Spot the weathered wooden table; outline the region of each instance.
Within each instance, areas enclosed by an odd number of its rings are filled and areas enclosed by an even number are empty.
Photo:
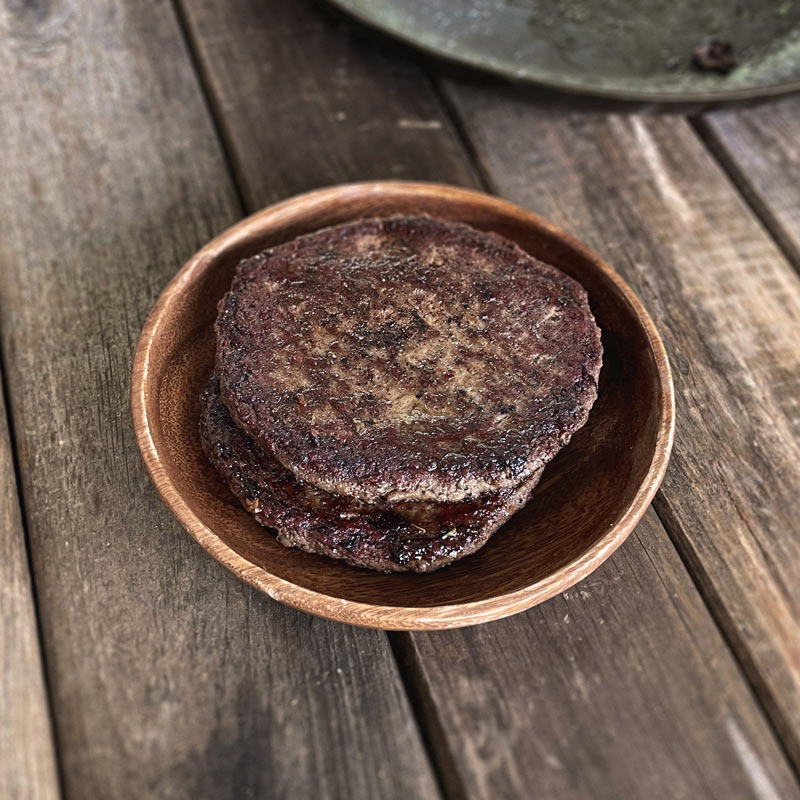
[[[800,798],[800,279],[800,97],[692,116],[576,103],[452,73],[356,28],[326,7],[301,0],[51,0],[5,3],[0,11],[0,140],[3,146],[0,201],[0,318],[5,396],[0,444],[2,491],[0,550],[0,798],[141,798]],[[302,190],[349,179],[417,178],[486,188],[547,216],[596,248],[637,290],[664,335],[675,372],[679,411],[674,457],[658,499],[627,543],[589,580],[531,612],[483,627],[426,635],[390,634],[336,625],[280,606],[234,579],[181,531],[152,490],[135,447],[128,407],[131,356],[142,323],[167,280],[197,247],[245,213]]]

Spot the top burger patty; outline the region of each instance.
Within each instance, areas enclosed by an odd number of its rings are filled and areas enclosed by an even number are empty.
[[[266,251],[239,264],[231,289],[219,304],[217,361],[222,397],[238,425],[299,478],[323,490],[371,502],[407,500],[461,501],[516,485],[542,468],[584,423],[595,397],[602,352],[600,336],[582,287],[560,271],[533,258],[507,239],[460,224],[418,216],[363,220],[318,231]]]

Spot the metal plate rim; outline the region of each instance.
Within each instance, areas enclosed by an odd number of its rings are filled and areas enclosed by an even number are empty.
[[[531,85],[575,95],[592,96],[614,100],[653,103],[697,104],[744,100],[782,95],[800,91],[800,77],[794,80],[752,88],[701,92],[651,92],[601,87],[575,81],[559,81],[543,76],[538,78],[533,75],[522,75],[496,64],[488,63],[467,53],[456,53],[418,38],[408,32],[394,28],[379,15],[372,15],[358,7],[354,7],[349,0],[328,0],[329,3],[353,19],[398,41],[434,57],[499,77],[515,84]]]

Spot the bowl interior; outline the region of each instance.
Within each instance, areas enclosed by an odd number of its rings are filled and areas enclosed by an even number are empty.
[[[341,187],[267,209],[214,242],[197,256],[164,294],[152,340],[144,397],[152,441],[163,469],[192,514],[231,549],[256,566],[291,583],[334,598],[389,607],[429,607],[485,600],[541,583],[558,570],[581,559],[591,547],[612,533],[629,510],[651,467],[664,424],[664,380],[637,310],[597,257],[540,220],[499,201],[472,193],[387,184],[380,191],[368,185]],[[361,217],[420,211],[495,231],[518,242],[525,250],[565,271],[585,286],[602,335],[604,355],[598,398],[585,427],[547,468],[531,501],[477,553],[432,574],[378,574],[282,546],[244,511],[205,458],[198,437],[199,395],[212,369],[214,356],[213,324],[219,300],[229,286],[237,261],[268,246],[325,226]],[[562,589],[583,575],[577,573]]]

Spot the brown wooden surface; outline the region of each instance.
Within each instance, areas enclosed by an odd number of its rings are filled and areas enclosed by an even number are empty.
[[[257,0],[180,0],[187,27],[237,175],[247,210],[251,212],[294,194],[345,181],[377,179],[423,180],[463,185],[474,184],[475,174],[441,112],[436,94],[421,70],[386,41],[372,45],[341,16],[315,0],[284,3],[274,0],[266,4]]]
[[[549,602],[516,617],[464,630],[410,636],[401,651],[420,685],[418,703],[430,707],[433,748],[444,769],[451,795],[485,799],[529,797],[533,785],[539,798],[640,798],[669,800],[703,798],[790,798],[800,793],[717,630],[652,510],[620,550],[588,579]]]
[[[0,52],[0,138],[14,157],[5,161],[0,209],[0,318],[44,642],[67,793],[70,798],[195,797],[434,797],[438,796],[385,635],[319,621],[268,600],[219,567],[181,531],[149,485],[134,438],[128,410],[132,351],[142,322],[170,275],[201,244],[241,214],[170,5],[95,0],[75,9],[7,4],[2,12],[5,46]]]
[[[793,97],[748,108],[721,109],[700,118],[697,124],[706,141],[774,238],[778,241],[792,260],[796,268],[800,269],[800,195],[797,190],[800,170],[800,96]]]
[[[215,106],[222,111],[222,121],[246,196],[257,206],[307,187],[307,172],[299,170],[296,185],[286,173],[263,169],[271,154],[293,148],[281,145],[283,134],[266,109],[250,104],[246,122],[231,112],[249,102],[242,92],[247,73],[249,95],[275,98],[288,119],[302,118],[304,129],[326,131],[323,146],[310,137],[302,145],[305,160],[313,162],[316,184],[370,177],[401,157],[416,164],[421,176],[463,183],[471,171],[457,162],[450,175],[442,174],[458,152],[449,123],[421,72],[416,72],[414,103],[426,109],[415,136],[403,140],[399,155],[394,153],[391,138],[380,134],[354,148],[351,132],[330,126],[332,110],[348,119],[371,120],[370,127],[381,134],[391,129],[391,121],[408,117],[406,96],[391,92],[398,65],[384,56],[383,49],[337,29],[338,17],[326,28],[327,13],[312,4],[295,3],[289,9],[277,3],[267,25],[255,0],[239,0],[223,9],[216,4],[186,1],[186,17]],[[542,748],[564,753],[574,744],[589,770],[580,787],[597,789],[603,769],[620,760],[616,782],[607,787],[608,797],[617,797],[621,786],[644,798],[660,781],[667,797],[674,772],[686,773],[679,784],[686,792],[704,785],[708,796],[757,796],[760,789],[744,776],[749,767],[791,795],[796,791],[776,746],[719,636],[704,638],[700,658],[690,629],[654,592],[641,592],[635,601],[645,620],[633,638],[621,627],[614,638],[565,644],[562,630],[540,625],[536,647],[562,653],[561,660],[574,660],[600,684],[609,648],[621,651],[621,674],[632,670],[641,676],[641,683],[602,683],[602,690],[583,695],[573,687],[572,694],[582,705],[570,705],[569,715],[596,713],[616,721],[624,707],[653,738],[628,733],[610,738],[601,726],[585,727],[568,742],[549,730],[536,729]],[[431,681],[441,683],[426,724],[434,731],[446,723],[452,739],[447,741],[460,776],[449,788],[480,794],[480,765],[492,752],[492,735],[499,753],[507,743],[503,720],[488,729],[481,716],[502,702],[506,688],[497,678],[515,675],[522,686],[534,679],[538,666],[519,661],[517,649],[492,644],[473,654],[478,664],[493,665],[490,679],[458,670],[466,654],[467,633],[437,633],[425,654],[425,667]],[[669,596],[683,593],[706,630],[714,630],[660,524],[652,518],[646,535],[635,545],[630,541],[605,569],[616,570],[621,584],[636,583],[638,574],[654,575],[652,561],[664,561],[663,552],[671,553],[671,571],[657,580],[667,582]],[[517,752],[522,779],[536,781],[545,761],[534,759],[531,741],[521,736]],[[504,642],[531,641],[528,614],[503,621]],[[292,67],[281,67],[278,57],[287,38],[302,36],[313,30],[313,44],[296,60],[297,48],[287,45]],[[574,602],[571,617],[575,629],[591,629],[597,608]],[[732,734],[724,721],[731,708],[747,709],[747,724]],[[335,87],[335,92],[318,89],[314,97],[336,94],[335,110],[324,100],[309,104],[302,91],[308,87]],[[498,150],[514,128],[501,118],[494,128]],[[690,766],[701,742],[716,766]],[[721,665],[722,681],[703,674],[703,659]],[[686,686],[696,686],[703,696],[702,703],[685,703]],[[560,164],[553,167],[550,193],[557,198],[562,190],[554,181],[566,169]],[[565,778],[551,787],[569,797],[576,792]],[[637,232],[630,232],[616,247],[635,250]],[[559,660],[552,661],[550,682],[563,680]],[[663,771],[659,777],[637,768],[640,759]],[[270,67],[254,73],[248,68],[264,54]],[[524,712],[507,712],[517,725],[531,713],[529,705]],[[329,67],[332,62],[348,65],[335,81]],[[362,105],[364,96],[385,98],[381,104]],[[459,737],[446,721],[449,716],[459,719]],[[464,752],[473,748],[472,768],[465,768]],[[647,548],[653,536],[660,536],[654,555]],[[551,684],[545,683],[540,698],[546,704]],[[748,763],[746,754],[756,754],[764,744],[768,749]],[[695,740],[682,734],[687,726],[697,731]],[[536,144],[536,131],[527,138],[529,148]],[[441,769],[448,771],[447,759],[437,758]],[[725,189],[726,202],[736,201],[733,193]],[[682,709],[674,718],[662,709]],[[414,641],[424,641],[426,635],[414,634]],[[241,43],[234,51],[226,42]],[[402,72],[410,83],[414,73]]]
[[[633,283],[667,339],[680,387],[678,450],[657,508],[682,557],[652,511],[619,552],[585,583],[531,612],[477,629],[391,637],[408,693],[404,693],[385,635],[325,623],[268,601],[233,578],[194,545],[155,498],[134,446],[127,406],[130,359],[140,326],[161,289],[187,255],[241,214],[236,189],[251,210],[298,191],[350,179],[413,178],[472,185],[477,175],[436,95],[415,54],[353,29],[321,3],[250,0],[181,0],[181,19],[197,51],[192,65],[168,3],[10,3],[0,10],[0,130],[4,147],[4,192],[0,197],[0,332],[13,412],[45,656],[67,793],[69,797],[437,796],[430,761],[450,797],[544,796],[797,798],[798,790],[773,731],[797,755],[797,488],[797,281],[685,119],[582,113],[494,85],[451,86],[447,98],[483,173],[499,192],[553,218],[595,247]],[[743,149],[698,126],[741,190],[762,193],[753,206],[790,253],[794,159],[791,136],[783,136],[775,173],[759,166],[760,141],[775,141],[748,108],[741,118],[758,132]],[[217,120],[214,131],[192,70],[199,64]],[[788,99],[774,113],[786,132],[798,126]],[[413,724],[408,695],[424,732],[427,754]]]
[[[668,115],[651,118],[593,114],[557,114],[539,106],[464,85],[449,88],[490,182],[501,193],[569,228],[606,255],[635,288],[657,321],[673,359],[679,411],[673,459],[656,506],[796,761],[800,765],[800,525],[800,446],[797,407],[800,385],[800,279],[746,207],[684,119]]]
[[[30,572],[6,418],[5,401],[0,393],[0,797],[10,800],[52,800],[59,797],[56,757],[44,680]]]

